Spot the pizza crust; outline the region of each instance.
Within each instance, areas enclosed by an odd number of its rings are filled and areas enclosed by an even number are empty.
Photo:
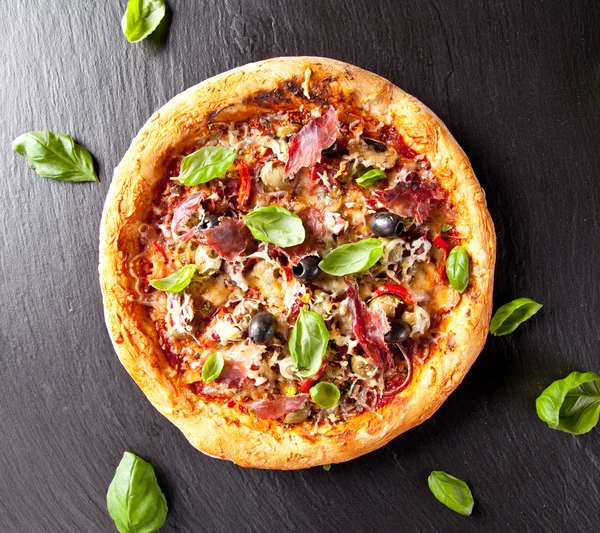
[[[463,151],[437,116],[419,101],[379,76],[342,62],[316,57],[282,57],[247,65],[213,77],[179,94],[152,116],[134,140],[115,172],[103,212],[100,237],[100,279],[108,328],[121,362],[155,407],[178,427],[195,447],[211,456],[231,460],[242,466],[275,469],[297,469],[349,460],[382,446],[400,434],[429,418],[462,380],[482,349],[486,339],[491,312],[495,256],[495,233],[482,190]],[[133,278],[129,272],[129,262],[139,251],[138,225],[145,217],[152,203],[155,186],[163,175],[169,154],[192,142],[209,122],[240,120],[273,107],[295,107],[307,88],[313,100],[351,102],[396,127],[410,146],[420,153],[426,153],[438,180],[449,193],[472,265],[469,288],[441,326],[447,333],[434,354],[422,365],[416,365],[411,384],[378,412],[362,413],[332,427],[307,423],[290,427],[271,420],[261,420],[239,409],[206,402],[178,384],[178,377],[163,355],[157,333],[137,298]],[[307,67],[311,70],[308,86],[302,87]]]

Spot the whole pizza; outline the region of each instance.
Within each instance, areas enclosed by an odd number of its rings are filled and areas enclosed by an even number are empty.
[[[296,469],[349,460],[379,447],[431,416],[461,381],[482,348],[489,328],[496,237],[482,190],[463,151],[439,119],[427,107],[383,78],[342,62],[314,57],[285,57],[247,65],[206,80],[173,98],[145,124],[116,170],[104,210],[100,242],[100,276],[108,327],[121,362],[155,407],[180,429],[201,452],[253,468]]]

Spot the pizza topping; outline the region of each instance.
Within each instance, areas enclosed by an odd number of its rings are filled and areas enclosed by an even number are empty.
[[[396,214],[388,211],[384,212],[379,212],[374,214],[371,218],[369,223],[369,227],[377,236],[391,238],[399,236],[402,232],[404,228],[404,223],[402,218]]]
[[[210,383],[220,376],[224,366],[224,360],[220,352],[215,352],[207,358],[202,368],[202,378],[205,383]]]
[[[152,287],[167,292],[174,293],[178,293],[185,289],[190,284],[193,277],[197,271],[197,267],[194,263],[183,267],[174,273],[164,278],[152,280],[149,282]]]
[[[231,148],[220,146],[206,146],[183,158],[181,165],[180,174],[175,179],[185,185],[192,186],[198,185],[219,177],[223,176],[233,163],[236,157],[236,150]]]
[[[309,390],[311,398],[316,404],[325,409],[331,409],[336,406],[340,398],[340,392],[338,388],[335,384],[328,382],[319,382]]]
[[[321,259],[317,256],[307,256],[302,259],[298,264],[292,267],[292,272],[294,276],[298,279],[303,280],[311,280],[315,279],[319,276],[321,272],[318,266]]]
[[[300,244],[305,240],[305,232],[301,218],[297,215],[282,207],[276,206],[269,206],[256,209],[244,218],[245,223],[254,237],[259,240],[277,245],[284,248]]]
[[[428,217],[432,207],[444,199],[444,194],[439,186],[432,184],[399,182],[394,187],[380,191],[376,191],[373,196],[380,204],[401,216],[414,218],[420,225]]]
[[[267,161],[260,170],[260,178],[264,185],[270,189],[279,190],[288,190],[293,187],[293,181],[287,179],[284,173],[284,165],[277,161]]]
[[[329,339],[329,333],[322,317],[315,312],[302,309],[299,314],[298,318],[290,334],[288,346],[292,362],[298,375],[306,378],[315,375],[322,366]]]
[[[300,394],[288,397],[286,396],[280,396],[274,399],[264,399],[253,402],[249,404],[250,409],[255,413],[258,418],[265,419],[278,419],[289,413],[293,412],[300,408],[309,398],[308,394]]]
[[[369,187],[379,181],[388,177],[382,170],[376,169],[371,169],[360,176],[355,180],[358,185],[364,188]]]
[[[387,343],[399,343],[405,341],[410,335],[411,331],[411,327],[405,322],[401,320],[390,320],[390,330],[385,334],[384,338]]]
[[[235,220],[228,217],[221,218],[220,225],[204,231],[203,235],[205,244],[211,248],[222,258],[230,261],[234,260],[247,248],[250,236],[242,220]]]
[[[467,287],[469,279],[469,257],[467,251],[461,246],[456,246],[450,252],[446,261],[446,271],[451,287],[462,293]]]
[[[193,335],[194,329],[192,322],[194,318],[193,302],[190,295],[185,293],[167,293],[167,312],[165,318],[165,323],[169,335],[176,338],[183,338]]]
[[[265,344],[274,336],[277,330],[277,321],[274,315],[268,312],[258,312],[252,319],[248,327],[248,336],[254,343],[261,344]]]
[[[401,285],[397,284],[385,284],[377,288],[373,293],[374,298],[385,294],[394,294],[400,297],[406,304],[412,305],[415,303],[413,298],[410,292],[406,288]]]
[[[292,176],[303,167],[311,167],[321,161],[321,156],[324,149],[328,148],[334,143],[340,132],[340,127],[334,107],[330,106],[325,114],[309,121],[291,140],[289,144],[289,157],[285,167],[285,176]]]
[[[368,167],[374,167],[381,170],[391,169],[396,163],[398,156],[397,152],[392,148],[376,140],[363,138],[349,140],[348,146],[349,154],[348,159],[357,161]]]
[[[173,211],[173,215],[170,226],[170,231],[172,236],[175,240],[182,241],[190,239],[195,233],[198,227],[202,223],[205,218],[204,214],[204,210],[201,205],[203,197],[203,193],[197,193],[191,195],[185,200]]]
[[[357,338],[359,343],[372,363],[378,367],[382,367],[384,363],[393,366],[393,359],[383,336],[391,329],[384,311],[378,309],[370,310],[366,304],[361,300],[356,286],[352,283],[348,283],[348,307],[352,315],[352,325],[353,331]]]
[[[383,254],[383,243],[378,239],[369,238],[358,242],[342,245],[329,252],[319,264],[319,268],[328,274],[340,276],[361,272],[367,270],[377,263]]]

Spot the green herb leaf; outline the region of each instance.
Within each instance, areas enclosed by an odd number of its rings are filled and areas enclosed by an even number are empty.
[[[332,250],[319,264],[319,268],[325,272],[334,275],[340,276],[365,271],[372,267],[381,257],[383,253],[383,242],[378,239],[370,238],[354,243],[342,245]]]
[[[452,225],[448,224],[443,224],[442,228],[441,229],[442,232],[446,232],[450,231],[453,227]]]
[[[456,246],[451,251],[448,256],[446,263],[446,271],[451,286],[457,291],[462,293],[468,285],[469,277],[469,257],[467,251],[461,246]]]
[[[309,392],[312,399],[316,404],[325,409],[330,409],[336,406],[340,398],[340,392],[335,384],[328,382],[320,382],[310,388]]]
[[[578,435],[588,432],[598,423],[600,416],[600,376],[593,372],[582,373],[578,372],[573,372],[565,378],[554,382],[536,399],[536,408],[539,418],[548,424],[551,428]]]
[[[127,8],[122,20],[122,30],[128,41],[132,43],[138,42],[144,39],[154,32],[166,14],[166,7],[163,0],[128,0]]]
[[[318,314],[314,312],[302,309],[294,326],[290,335],[288,345],[293,364],[298,374],[303,377],[309,377],[315,375],[321,367],[329,340],[329,333],[322,317]]]
[[[175,180],[189,186],[193,186],[208,182],[216,178],[223,176],[233,163],[236,157],[236,149],[218,146],[206,146],[183,158],[181,163],[180,174]]]
[[[25,157],[30,167],[40,176],[67,182],[97,182],[98,178],[95,172],[91,155],[85,148],[75,143],[72,137],[67,134],[59,134],[48,131],[27,132],[15,139],[12,144],[12,149],[16,152]]]
[[[363,174],[355,180],[358,185],[364,188],[366,188],[372,185],[378,181],[387,177],[385,173],[381,170],[377,169],[372,169]]]
[[[152,280],[149,281],[150,285],[155,288],[166,292],[177,293],[185,289],[190,283],[197,270],[197,266],[194,264],[188,264],[172,274],[164,278]]]
[[[522,323],[530,318],[542,308],[542,305],[529,298],[518,298],[502,306],[497,310],[492,319],[490,325],[490,333],[496,336],[502,336],[512,333]]]
[[[471,491],[465,482],[453,476],[442,471],[433,471],[428,478],[428,484],[431,491],[438,500],[452,510],[458,513],[466,516],[471,515],[474,503]]]
[[[205,383],[209,383],[213,381],[218,378],[222,371],[224,366],[224,360],[222,356],[218,351],[208,357],[202,369],[202,378]]]
[[[153,533],[157,531],[164,525],[168,510],[166,499],[158,484],[153,466],[131,452],[125,452],[107,492],[107,507],[110,515],[120,533]]]
[[[256,239],[266,242],[272,243],[283,248],[301,244],[305,238],[305,230],[300,217],[282,207],[276,206],[259,207],[244,217],[244,222]]]
[[[332,465],[330,464],[325,464],[323,465],[322,466],[325,471],[330,471]]]

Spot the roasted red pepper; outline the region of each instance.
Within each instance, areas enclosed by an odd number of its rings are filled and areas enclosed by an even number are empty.
[[[243,160],[239,160],[237,165],[240,178],[240,181],[238,195],[238,203],[242,206],[247,205],[250,197],[252,179],[247,164]]]
[[[439,236],[436,236],[433,242],[436,246],[442,250],[447,254],[451,251],[451,246],[443,239],[441,235],[437,235]]]
[[[439,281],[442,282],[447,278],[445,266],[447,257],[452,247],[443,239],[441,235],[435,237],[433,243],[443,252],[443,256],[440,260],[437,266],[436,271]]]
[[[168,262],[168,259],[164,251],[157,241],[152,241],[152,245],[156,252],[157,252],[163,257],[166,262]]]
[[[416,304],[410,292],[406,288],[401,285],[397,284],[386,284],[376,289],[373,293],[373,297],[379,296],[383,294],[394,294],[400,297],[407,304],[412,305]]]
[[[320,368],[313,378],[311,377],[303,379],[298,382],[298,390],[303,393],[308,393],[310,388],[313,384],[324,371],[328,363],[325,359]]]

